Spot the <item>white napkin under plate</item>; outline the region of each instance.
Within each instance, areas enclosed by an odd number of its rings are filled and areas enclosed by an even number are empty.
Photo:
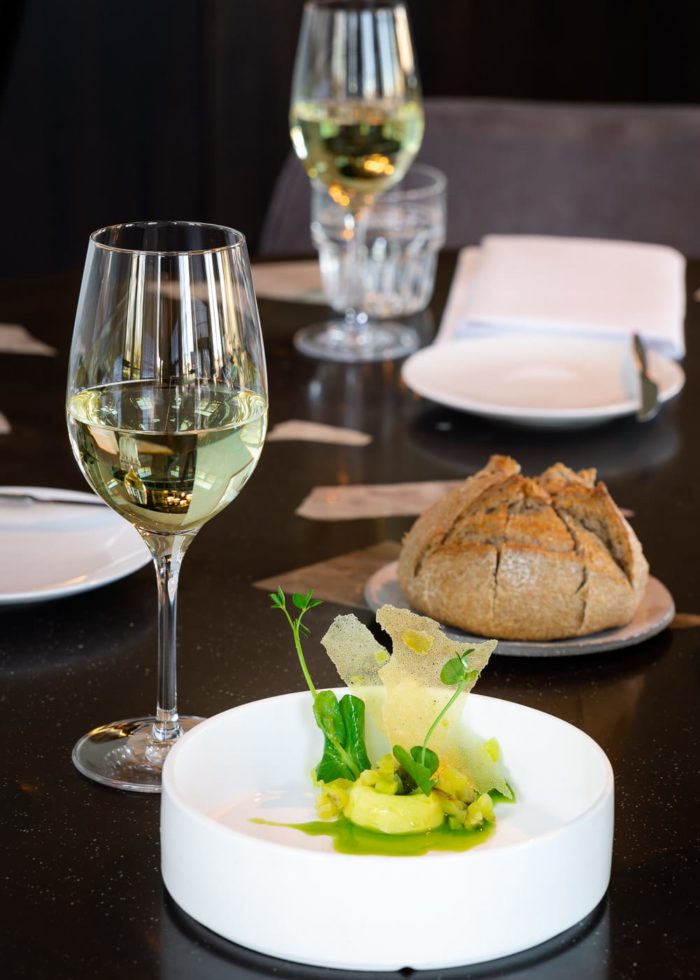
[[[460,254],[444,316],[436,339],[438,343],[475,336],[493,335],[494,331],[563,331],[570,335],[625,338],[639,333],[649,346],[676,360],[685,354],[683,326],[685,310],[685,258],[669,246],[630,242],[538,236],[495,235],[484,238],[480,248],[463,249]]]

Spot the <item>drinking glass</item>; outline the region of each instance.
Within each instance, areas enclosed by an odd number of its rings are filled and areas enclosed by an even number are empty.
[[[399,323],[371,323],[365,307],[358,259],[364,244],[365,212],[376,196],[400,181],[420,148],[425,123],[406,7],[400,0],[312,0],[305,5],[293,77],[290,119],[292,143],[310,178],[324,185],[333,201],[343,208],[343,233],[347,246],[348,306],[343,320],[309,327],[295,335],[295,346],[308,355],[341,361],[370,361],[406,355],[419,345],[417,332]]]
[[[123,720],[100,726],[81,738],[73,749],[73,763],[85,776],[114,787],[145,792],[159,792],[163,762],[174,741],[201,718],[178,715],[176,692],[176,611],[178,576],[183,556],[200,528],[236,498],[256,466],[266,434],[267,388],[264,352],[245,239],[239,232],[224,227],[187,222],[138,222],[99,229],[90,238],[71,347],[67,392],[67,420],[72,451],[85,478],[106,503],[138,530],[152,554],[158,583],[158,692],[155,716]]]
[[[364,307],[369,316],[379,319],[416,314],[424,310],[430,301],[434,287],[438,253],[444,244],[446,228],[446,176],[431,165],[414,164],[400,183],[384,193],[366,211],[363,249],[356,258],[363,291]],[[328,195],[322,185],[313,184],[311,207],[311,233],[313,243],[319,254],[322,287],[327,302],[335,311],[342,312],[348,307],[347,286],[349,278],[346,271],[347,243],[344,237],[344,211]]]

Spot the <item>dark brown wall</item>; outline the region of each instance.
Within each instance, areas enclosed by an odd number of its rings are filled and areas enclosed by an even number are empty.
[[[45,272],[81,266],[88,231],[107,223],[145,217],[197,218],[231,224],[245,231],[254,250],[276,172],[289,150],[286,122],[288,92],[303,0],[7,0],[1,16],[0,103],[0,276]],[[700,33],[700,5],[674,2],[570,2],[535,0],[409,0],[424,88],[428,95],[485,96],[529,99],[689,103],[700,101],[700,70],[693,46]]]

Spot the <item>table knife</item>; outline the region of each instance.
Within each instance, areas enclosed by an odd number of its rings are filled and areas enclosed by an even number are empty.
[[[650,420],[658,414],[660,408],[657,383],[649,376],[646,350],[639,334],[633,334],[633,347],[637,366],[637,370],[640,383],[640,403],[637,412],[637,419],[642,422]]]

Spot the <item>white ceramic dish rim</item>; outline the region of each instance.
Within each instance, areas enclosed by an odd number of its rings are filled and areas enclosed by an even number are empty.
[[[443,969],[483,962],[535,947],[574,926],[597,906],[609,885],[613,839],[614,776],[608,758],[596,742],[574,725],[534,708],[496,698],[471,695],[465,706],[465,721],[477,735],[500,739],[519,801],[505,805],[495,833],[469,853],[432,851],[418,857],[337,853],[329,838],[309,838],[292,828],[300,820],[313,819],[313,787],[306,778],[323,740],[315,725],[307,690],[241,705],[201,724],[176,745],[166,763],[162,802],[161,847],[163,883],[177,904],[197,921],[225,939],[278,959],[322,967],[367,971]],[[438,946],[425,939],[425,927],[442,936],[446,908],[462,909],[470,893],[484,899],[470,904],[469,928],[446,933]],[[328,876],[342,875],[349,890],[338,897],[340,917],[327,918]],[[439,872],[443,902],[423,904],[414,901],[415,878],[429,886]],[[366,942],[348,945],[345,919],[353,907]],[[389,942],[373,927],[383,921],[405,930],[403,943]],[[276,737],[265,738],[269,723],[290,733],[281,757]],[[326,928],[309,944],[308,922],[326,922]],[[267,818],[272,806],[272,827],[249,827],[249,819]],[[499,884],[511,874],[513,887],[503,894]],[[373,756],[385,747],[374,744],[372,728],[368,740]],[[252,741],[258,744],[239,756],[239,747]],[[293,826],[273,826],[286,816]],[[579,875],[579,887],[566,884]]]
[[[575,408],[540,408],[486,402],[464,396],[459,396],[424,382],[420,375],[424,363],[448,354],[448,346],[453,357],[457,357],[471,345],[482,343],[487,339],[480,336],[432,345],[417,352],[407,359],[402,368],[402,379],[411,390],[427,399],[460,411],[472,412],[489,418],[520,420],[554,424],[560,422],[603,421],[631,414],[638,410],[639,400],[629,399],[603,406]],[[674,375],[674,380],[659,388],[659,401],[663,403],[676,396],[685,385],[685,372],[680,365],[655,351],[649,351],[650,368],[653,377],[655,364],[663,363],[665,369]],[[579,344],[603,343],[623,350],[623,344],[618,341],[606,341],[599,338],[587,338],[564,337],[553,334],[548,337],[552,344],[560,343],[573,348]],[[546,334],[536,333],[537,338],[547,337]],[[524,340],[524,336],[517,335],[519,340]]]
[[[178,789],[173,771],[179,756],[197,736],[197,732],[215,725],[224,725],[232,713],[251,710],[266,702],[274,702],[296,695],[308,696],[310,714],[312,705],[310,693],[303,690],[245,703],[206,719],[179,739],[168,755],[163,773],[164,788],[173,799],[202,825],[227,838],[232,835],[249,846],[273,847],[298,853],[296,846],[279,841],[261,840],[250,836],[203,813]],[[562,725],[572,729],[587,742],[602,764],[605,773],[602,786],[597,796],[583,810],[537,837],[538,841],[544,841],[562,835],[571,826],[603,807],[607,798],[614,787],[614,775],[610,761],[598,743],[585,732],[569,722],[535,708],[498,698],[470,693],[469,698],[481,701],[503,702],[520,710],[549,716]],[[358,855],[308,850],[304,852],[304,858],[349,861],[357,860]],[[371,855],[361,855],[363,862],[398,862],[415,861],[415,857]],[[448,860],[464,856],[459,852],[430,852],[422,857],[434,860]],[[532,842],[528,839],[500,845],[502,850],[509,851],[519,851],[528,848]],[[469,851],[469,859],[486,860],[490,852],[477,847]],[[339,697],[348,691],[344,688],[333,688]]]
[[[87,579],[71,585],[40,588],[15,592],[0,592],[0,606],[24,605],[65,598],[108,585],[137,571],[152,560],[144,544],[143,554],[133,551],[119,559],[119,564],[108,572],[94,573]],[[29,507],[36,506],[48,513],[52,506],[60,507],[62,501],[89,501],[85,506],[116,519],[118,528],[129,526],[105,504],[102,512],[94,503],[95,493],[57,488],[12,485],[0,486],[0,492],[20,496],[27,494],[51,498],[52,503],[28,504]]]

